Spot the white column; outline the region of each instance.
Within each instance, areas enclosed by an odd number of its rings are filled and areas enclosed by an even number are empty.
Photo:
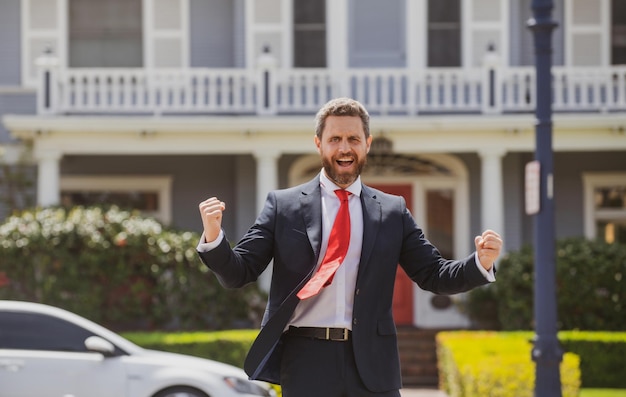
[[[348,55],[349,51],[348,44],[348,29],[349,23],[348,0],[326,0],[326,37],[327,49],[326,53],[327,65],[328,69],[344,70],[348,65]]]
[[[256,184],[257,190],[257,212],[260,212],[263,208],[267,195],[269,192],[278,188],[278,159],[280,155],[277,151],[262,150],[253,154],[257,163],[257,180]]]
[[[481,159],[481,224],[482,230],[491,229],[504,236],[504,207],[502,159],[506,152],[500,149],[492,149],[479,152]]]
[[[427,5],[427,0],[415,0],[406,2],[407,11],[406,22],[407,62],[407,68],[412,72],[419,69],[423,69],[427,67],[427,45],[426,41],[428,36],[427,32],[428,20],[427,14],[428,10]]]
[[[254,154],[257,164],[257,180],[256,184],[257,210],[258,214],[263,209],[267,195],[269,192],[278,188],[278,161],[280,154],[278,151],[261,149]],[[270,289],[272,273],[272,264],[270,264],[264,273],[261,274],[258,280],[259,287],[267,293]]]
[[[60,161],[62,157],[62,153],[55,151],[43,151],[36,154],[38,165],[37,190],[37,204],[43,207],[56,205],[60,205]]]

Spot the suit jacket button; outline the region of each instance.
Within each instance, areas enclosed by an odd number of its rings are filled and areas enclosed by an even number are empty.
[[[360,291],[360,289],[357,289],[355,293],[357,295],[359,295]]]
[[[355,319],[357,318],[353,319],[353,324],[356,325],[357,323],[357,319]]]

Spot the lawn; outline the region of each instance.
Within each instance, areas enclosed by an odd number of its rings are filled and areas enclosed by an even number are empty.
[[[580,390],[580,397],[626,397],[626,389],[594,389],[584,388]]]

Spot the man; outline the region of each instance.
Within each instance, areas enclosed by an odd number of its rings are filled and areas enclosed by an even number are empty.
[[[232,250],[221,228],[222,213],[227,206],[217,198],[210,198],[199,205],[204,231],[198,250],[200,257],[226,287],[239,287],[256,280],[273,258],[274,264],[268,303],[260,333],[249,352],[244,368],[251,378],[281,384],[284,397],[327,397],[400,396],[401,382],[395,325],[392,316],[392,298],[397,264],[401,265],[409,277],[422,288],[440,294],[460,293],[494,280],[493,265],[501,250],[502,242],[498,234],[489,230],[475,238],[476,252],[463,260],[453,261],[442,258],[437,249],[428,242],[407,209],[403,198],[386,194],[362,184],[360,177],[372,139],[369,130],[369,115],[360,102],[347,98],[338,98],[327,103],[317,114],[315,144],[321,157],[323,168],[319,175],[310,182],[288,189],[271,192],[259,217],[240,242]]]

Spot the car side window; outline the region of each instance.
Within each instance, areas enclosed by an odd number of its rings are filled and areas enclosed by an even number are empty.
[[[84,342],[86,338],[94,335],[93,333],[67,321],[44,314],[8,311],[0,313],[0,348],[9,349],[37,350],[56,351],[87,352]]]

